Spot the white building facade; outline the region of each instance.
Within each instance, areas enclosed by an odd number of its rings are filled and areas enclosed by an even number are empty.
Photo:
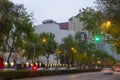
[[[69,35],[73,35],[73,37],[76,33],[76,31],[68,30],[62,30],[60,29],[60,25],[54,21],[52,20],[46,20],[42,22],[44,23],[43,24],[36,26],[35,29],[36,33],[40,34],[41,33],[46,32],[46,33],[50,32],[54,34],[55,34],[55,40],[59,45],[61,43],[63,38],[67,37]],[[49,64],[56,64],[57,63],[56,58],[56,56],[52,55],[50,55],[49,60]],[[47,63],[46,57],[42,56],[39,58],[42,63]],[[60,64],[60,61],[59,62]]]
[[[76,34],[76,31],[70,30],[62,30],[61,31],[60,26],[57,22],[56,24],[53,20],[53,22],[46,23],[36,26],[35,30],[36,32],[36,33],[40,34],[38,33],[47,32],[53,32],[51,33],[55,34],[55,40],[57,43],[61,43],[62,41],[61,40],[69,35],[69,34],[74,35]],[[49,21],[49,20],[48,19],[48,21]],[[44,21],[43,20],[43,22],[44,22]]]

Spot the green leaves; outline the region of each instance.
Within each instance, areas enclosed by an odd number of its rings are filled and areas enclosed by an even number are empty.
[[[115,44],[119,44],[120,40],[120,0],[113,0],[115,1],[111,0],[98,0],[96,1],[97,3],[96,2],[97,6],[98,7],[100,12],[102,12],[103,16],[104,15],[102,19],[104,20],[102,21],[111,21],[111,28],[110,26],[109,31],[108,29],[106,34],[109,34],[110,38],[109,42],[110,42],[115,46],[112,48],[115,48],[118,54],[119,53],[120,55],[120,50],[119,52],[120,48],[120,45],[119,47],[116,45]],[[114,41],[117,40],[118,40],[117,43]]]
[[[99,33],[100,29],[99,31],[99,25],[102,17],[102,13],[99,11],[97,11],[89,7],[85,8],[87,9],[83,8],[82,11],[81,9],[79,15],[77,16],[80,20],[81,21],[83,22],[83,29],[88,30],[90,32],[95,33]]]
[[[9,61],[10,58],[13,52],[13,51],[17,51],[18,48],[23,48],[24,42],[25,41],[30,39],[32,34],[33,34],[33,30],[34,31],[32,22],[31,18],[32,16],[27,13],[23,5],[16,5],[13,3],[7,0],[0,0],[0,34],[1,34],[0,38],[1,43],[0,47],[3,47],[7,49],[5,50],[10,50],[10,54],[7,61]]]

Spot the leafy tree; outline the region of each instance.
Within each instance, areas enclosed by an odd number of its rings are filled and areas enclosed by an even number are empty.
[[[7,27],[13,24],[11,24],[11,20],[12,18],[8,15],[12,15],[11,12],[13,5],[13,3],[7,0],[0,0],[0,35],[1,33],[0,39],[0,43],[1,47],[3,47],[4,37],[4,36],[8,35],[9,31],[10,31],[11,27]]]
[[[112,37],[110,42],[113,43],[114,47],[119,54],[120,52],[120,44],[119,46],[120,40],[120,28],[119,30],[120,26],[120,22],[119,24],[120,18],[120,13],[119,15],[120,11],[120,0],[113,0],[115,1],[111,0],[97,0],[96,2],[98,10],[101,11],[104,16],[103,18],[105,18],[102,20],[106,21],[110,21],[111,23],[111,25],[107,33],[108,35],[109,33],[111,37]],[[119,45],[116,45],[117,44]]]
[[[47,68],[49,63],[49,58],[50,54],[54,54],[56,49],[57,49],[57,44],[55,40],[54,41],[55,35],[52,33],[46,33],[44,32],[39,35],[40,41],[41,47],[42,45],[43,53],[42,54],[46,57],[47,61]]]
[[[7,62],[9,63],[10,58],[13,52],[17,50],[20,46],[21,48],[24,41],[25,40],[30,38],[33,31],[34,31],[31,19],[32,16],[27,13],[23,5],[16,5],[11,2],[7,0],[0,0],[1,15],[0,22],[0,28],[2,36],[2,40],[4,49],[10,52],[9,56],[8,57]],[[3,6],[4,4],[4,8]]]
[[[56,48],[55,53],[57,64],[59,64],[58,61],[60,59],[60,55],[61,56],[63,52],[60,50],[59,45],[57,45],[57,50]],[[57,65],[56,70],[58,67]]]
[[[96,5],[96,9],[88,8],[80,10],[80,14],[79,15],[80,21],[83,21],[84,29],[88,30],[88,31],[93,33],[91,34],[96,34],[96,32],[99,36],[101,33],[101,32],[107,37],[108,37],[107,43],[108,42],[109,42],[113,44],[113,48],[116,49],[117,53],[120,53],[120,44],[119,46],[120,40],[120,22],[119,24],[120,18],[120,1],[118,0],[97,0],[96,3],[97,7]],[[108,20],[109,22],[109,27],[108,24]],[[119,45],[116,45],[117,44]]]
[[[37,61],[35,60],[38,59],[41,54],[42,56],[42,46],[40,42],[40,39],[39,34],[33,33],[35,34],[31,36],[33,37],[28,41],[25,41],[24,45],[25,43],[24,47],[25,51],[26,52],[22,55],[25,56],[28,58],[26,59],[32,59],[33,62]]]
[[[118,0],[113,0],[115,1],[111,0],[98,0],[96,1],[97,9],[102,12],[104,16],[104,20],[108,20],[107,21],[109,20],[113,23],[117,25],[118,24],[119,26],[120,17],[120,13],[119,15],[120,11],[120,1]]]
[[[75,58],[75,54],[76,55],[78,51],[77,50],[77,44],[73,36],[71,35],[66,36],[68,37],[63,38],[62,42],[64,42],[60,44],[60,50],[64,51],[63,52],[64,58],[66,58],[66,60],[65,60],[68,65],[71,61],[72,65],[74,65]]]
[[[96,61],[100,60],[103,65],[103,67],[108,67],[106,66],[110,63],[111,65],[111,61],[113,64],[115,62],[115,58],[109,54],[107,52],[96,49],[94,52],[95,57],[95,61]],[[95,62],[96,64],[98,63],[96,62]]]
[[[80,20],[81,21],[83,22],[83,29],[87,30],[93,34],[97,34],[95,33],[100,34],[101,33],[100,28],[102,17],[103,17],[101,12],[100,11],[96,11],[96,10],[89,7],[88,6],[85,10],[85,8],[81,9],[79,15],[77,16]]]

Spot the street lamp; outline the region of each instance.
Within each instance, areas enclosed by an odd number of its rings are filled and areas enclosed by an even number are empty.
[[[111,22],[109,21],[105,21],[107,22],[102,23],[101,28],[103,31],[103,32],[107,32],[108,30],[111,26]]]
[[[108,29],[111,25],[111,22],[109,21],[106,22],[106,26]]]
[[[76,49],[72,47],[71,46],[72,53],[73,51],[72,55],[73,63],[72,61],[72,66],[74,66],[74,57],[73,53],[76,53]]]
[[[44,43],[46,43],[46,38],[43,38],[42,41]]]
[[[34,57],[33,61],[34,60],[33,62],[36,62],[35,56],[36,52],[36,40],[33,44],[34,48],[34,52],[33,59]],[[46,43],[46,38],[43,38],[42,41],[42,43]]]
[[[71,50],[74,52],[72,53],[76,53],[76,49],[72,47]]]

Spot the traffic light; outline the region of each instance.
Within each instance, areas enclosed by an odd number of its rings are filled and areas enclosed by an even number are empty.
[[[101,40],[101,36],[99,35],[95,35],[93,40],[95,41],[93,42],[100,42]]]

